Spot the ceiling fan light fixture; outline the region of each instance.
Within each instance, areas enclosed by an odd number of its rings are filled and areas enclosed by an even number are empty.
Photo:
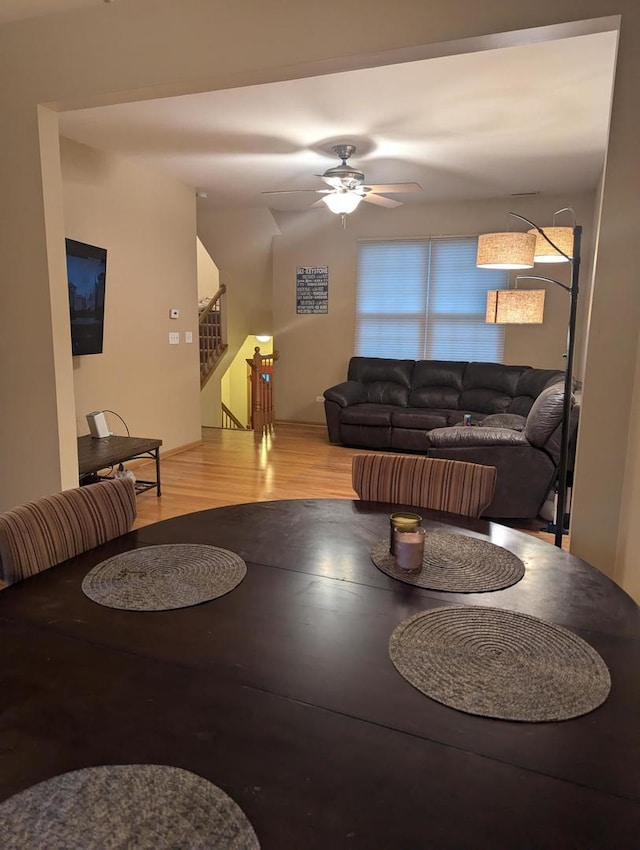
[[[363,199],[363,195],[355,192],[347,191],[338,191],[329,193],[323,196],[322,200],[331,211],[336,214],[347,214],[352,213]]]

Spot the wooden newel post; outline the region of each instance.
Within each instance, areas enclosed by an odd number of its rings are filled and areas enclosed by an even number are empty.
[[[254,348],[254,358],[245,360],[250,367],[251,397],[251,428],[256,431],[271,430],[275,420],[273,401],[273,390],[274,362],[279,359],[279,353],[275,351],[268,355],[261,355],[259,345]]]

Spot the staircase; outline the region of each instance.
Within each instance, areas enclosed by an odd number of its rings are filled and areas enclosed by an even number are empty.
[[[199,314],[200,375],[201,381],[201,389],[205,386],[228,347],[227,343],[223,341],[223,330],[222,313],[223,297],[226,291],[226,284],[221,284],[217,292],[209,301]]]
[[[248,430],[232,412],[224,403],[221,404],[222,416],[222,429],[239,430]]]

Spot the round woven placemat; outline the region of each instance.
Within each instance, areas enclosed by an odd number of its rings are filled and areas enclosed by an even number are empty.
[[[259,844],[253,828],[240,808],[225,792],[201,777],[182,769],[157,765],[112,765],[86,768],[56,776],[17,794],[0,804],[0,846],[5,850],[142,850],[166,850],[178,848],[195,850],[259,850]]]
[[[566,720],[590,712],[602,704],[609,694],[611,683],[609,672],[600,655],[588,644],[572,632],[534,617],[505,610],[469,606],[457,608],[439,608],[416,614],[399,625],[392,633],[389,644],[390,657],[398,672],[417,689],[431,698],[459,711],[501,719],[531,722]]]
[[[382,541],[376,545],[371,554],[372,561],[382,572],[401,581],[428,589],[441,591],[465,593],[495,591],[515,584],[525,575],[524,563],[512,553],[488,541],[463,535],[429,531],[425,536],[425,545],[422,571],[414,575],[395,566],[394,556],[390,554],[388,541]]]
[[[92,600],[102,605],[119,609],[143,611],[161,611],[191,606],[222,596],[236,587],[246,575],[246,564],[238,555],[227,550],[207,545],[171,544],[136,549],[119,554],[96,565],[83,579],[82,590]]]

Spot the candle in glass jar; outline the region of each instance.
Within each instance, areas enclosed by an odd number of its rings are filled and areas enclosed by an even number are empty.
[[[424,552],[425,532],[423,528],[417,527],[409,531],[404,531],[397,528],[394,532],[394,544],[395,564],[399,569],[414,572],[418,572],[422,569]]]
[[[417,514],[406,512],[398,512],[390,515],[390,541],[389,548],[391,553],[394,554],[394,533],[397,528],[403,531],[409,531],[419,527],[423,517]]]

